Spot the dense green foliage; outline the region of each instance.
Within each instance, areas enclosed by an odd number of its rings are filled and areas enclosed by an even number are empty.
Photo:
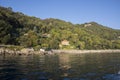
[[[19,12],[13,12],[11,7],[8,8],[0,7],[0,44],[4,44],[19,45],[26,47],[33,47],[37,49],[43,48],[48,49],[120,49],[120,30],[117,30],[106,27],[99,24],[95,22],[91,22],[83,24],[73,24],[69,22],[66,22],[62,20],[50,18],[51,19],[45,19],[43,20],[35,17],[31,17]],[[64,40],[68,41],[69,44],[67,45],[61,44],[62,40],[63,42]]]

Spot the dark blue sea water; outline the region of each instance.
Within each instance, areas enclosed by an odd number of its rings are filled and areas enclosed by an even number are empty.
[[[0,80],[120,80],[120,53],[107,53],[95,54],[89,53],[91,54],[70,54],[44,55],[39,55],[21,56],[12,56],[8,55],[4,56],[0,56]]]

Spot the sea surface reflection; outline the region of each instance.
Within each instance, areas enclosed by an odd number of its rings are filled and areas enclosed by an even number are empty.
[[[120,53],[103,53],[99,54],[92,53],[88,54],[65,54],[47,55],[39,55],[21,56],[0,56],[0,80],[120,80]]]

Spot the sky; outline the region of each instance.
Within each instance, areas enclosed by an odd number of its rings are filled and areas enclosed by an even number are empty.
[[[17,12],[21,12],[25,14],[30,16],[34,16],[40,18],[40,19],[53,18],[61,19],[62,20],[73,23],[74,24],[80,24],[88,22],[92,22],[93,21],[108,27],[110,27],[114,29],[120,29],[120,0],[0,0],[0,6],[7,7],[12,7],[13,11]]]

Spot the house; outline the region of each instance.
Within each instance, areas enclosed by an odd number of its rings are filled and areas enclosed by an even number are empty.
[[[84,27],[88,27],[92,25],[93,24],[88,23],[84,25]]]
[[[63,40],[62,42],[61,40],[61,45],[67,45],[65,46],[70,45],[68,40]]]
[[[120,38],[120,36],[117,37]]]
[[[50,37],[50,34],[44,33],[46,34],[42,34],[42,37],[46,38]]]
[[[25,33],[24,36],[27,36],[28,34],[29,33]]]
[[[61,43],[59,45],[60,48],[63,48],[63,46],[69,46],[70,45],[68,40],[65,40],[61,41]]]

